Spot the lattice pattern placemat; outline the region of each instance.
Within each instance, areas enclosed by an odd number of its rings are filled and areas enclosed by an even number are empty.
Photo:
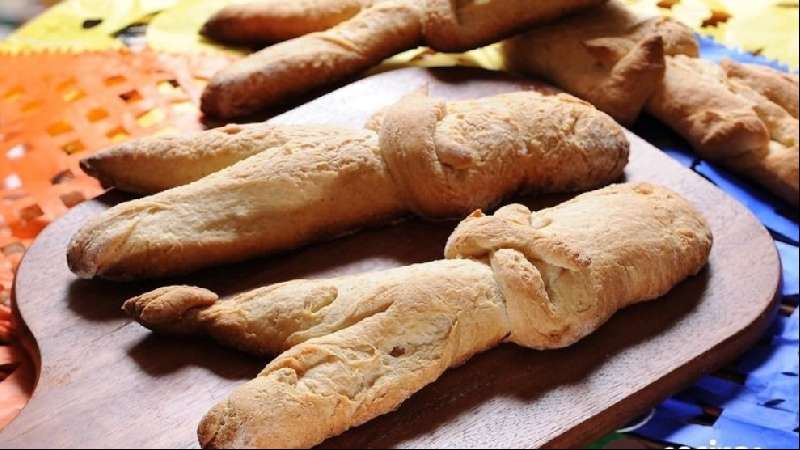
[[[129,138],[162,132],[194,130],[202,127],[199,120],[198,99],[206,80],[230,60],[225,57],[203,57],[162,55],[152,52],[110,51],[76,55],[51,53],[0,57],[0,66],[12,69],[0,74],[0,184],[3,193],[0,199],[0,263],[4,269],[0,284],[2,291],[8,290],[9,270],[17,263],[19,254],[42,227],[74,205],[99,193],[100,188],[96,181],[83,174],[78,165],[79,159],[92,152]]]
[[[1,345],[12,340],[13,328],[9,303],[13,274],[26,248],[45,226],[75,205],[102,192],[100,185],[80,170],[79,159],[124,139],[167,132],[196,130],[202,128],[198,103],[204,85],[211,76],[231,60],[227,56],[173,55],[161,54],[148,50],[137,52],[123,50],[76,54],[44,53],[0,56],[0,129],[0,382],[11,374],[18,377],[25,375],[14,371],[21,357],[19,351]],[[17,412],[4,409],[10,405],[22,406],[25,397],[18,384],[8,382],[0,392],[0,427]],[[6,386],[18,387],[10,392]]]

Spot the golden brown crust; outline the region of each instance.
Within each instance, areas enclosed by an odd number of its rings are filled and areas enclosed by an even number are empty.
[[[380,144],[374,131],[346,131],[321,139],[295,142],[279,152],[264,151],[198,181],[134,201],[117,205],[84,226],[73,238],[68,249],[69,268],[82,277],[131,278],[164,276],[286,249],[411,212],[433,218],[461,216],[477,208],[490,206],[516,191],[557,192],[584,190],[607,184],[621,176],[628,157],[628,141],[622,129],[612,119],[586,103],[565,95],[545,96],[531,91],[446,104],[416,95],[404,100],[385,117]],[[439,110],[423,122],[417,115],[416,108]]]
[[[308,448],[348,429],[394,409],[416,391],[435,380],[448,368],[462,363],[474,354],[501,343],[508,330],[502,301],[488,266],[472,261],[439,261],[379,273],[325,281],[336,286],[342,294],[329,308],[336,309],[337,302],[349,302],[351,308],[360,304],[359,292],[370,291],[363,300],[379,305],[352,324],[330,334],[310,339],[293,347],[276,358],[253,380],[236,389],[229,398],[212,409],[203,419],[197,431],[201,445],[208,448]],[[373,286],[363,289],[357,280]]]
[[[264,108],[282,103],[294,97],[324,86],[337,83],[361,72],[398,52],[414,47],[421,39],[421,30],[418,7],[401,1],[386,1],[362,11],[351,19],[325,31],[310,34],[269,47],[234,63],[214,76],[203,93],[201,107],[204,114],[224,118],[235,118],[258,111]]]
[[[196,313],[217,303],[218,297],[215,293],[205,289],[189,286],[171,286],[154,290],[128,300],[123,305],[123,309],[129,316],[136,317],[140,324],[148,328],[174,334],[195,334],[201,331]]]
[[[720,65],[704,60],[675,56],[667,59],[667,69],[662,85],[648,103],[648,111],[682,135],[702,157],[721,163],[736,171],[754,179],[791,204],[798,206],[798,119],[793,113],[794,104],[787,96],[798,90],[797,82],[770,68],[748,66],[729,61]]]
[[[527,0],[478,1],[472,0],[426,0],[419,2],[414,0],[405,2],[410,5],[418,3],[424,14],[420,17],[428,45],[439,51],[463,51],[491,43],[539,23],[545,22],[580,9],[600,4],[605,0],[570,0],[555,2],[538,2],[532,3]],[[301,37],[310,33],[324,31],[347,21],[362,11],[387,0],[262,0],[226,6],[211,17],[204,25],[201,31],[207,37],[230,44],[263,45]]]
[[[363,9],[372,6],[377,0],[260,0],[244,3],[237,3],[224,7],[207,20],[200,32],[209,38],[230,44],[261,45],[278,42],[299,37],[307,34],[326,30],[353,17]]]
[[[640,18],[619,1],[615,0],[583,13],[531,31],[506,41],[503,46],[509,66],[513,69],[545,78],[568,91],[591,102],[623,123],[632,123],[643,108],[684,137],[701,157],[721,163],[757,181],[793,205],[798,205],[798,155],[797,146],[798,82],[796,77],[766,67],[723,61],[721,65],[698,59],[698,47],[691,30],[675,21],[663,18]]]
[[[437,379],[448,368],[462,364],[473,355],[506,341],[534,348],[549,349],[569,345],[595,330],[620,308],[663,295],[684,278],[698,272],[705,265],[711,246],[711,234],[702,217],[683,199],[667,189],[643,183],[613,186],[583,195],[561,205],[533,213],[521,205],[510,205],[487,217],[478,212],[463,221],[452,235],[445,253],[452,259],[327,280],[298,280],[256,290],[194,310],[188,325],[184,309],[162,299],[186,297],[187,287],[166,288],[130,301],[138,306],[127,310],[138,320],[144,321],[139,312],[160,308],[158,330],[173,331],[167,316],[173,313],[175,323],[204,330],[222,342],[260,354],[285,350],[257,376],[207,413],[197,431],[203,448],[306,448],[394,409],[417,390]],[[194,301],[177,301],[193,306]]]
[[[140,194],[150,194],[190,183],[266,150],[278,152],[304,146],[322,146],[334,136],[351,133],[348,129],[333,127],[301,125],[278,125],[260,123],[246,125],[230,124],[223,127],[195,133],[149,137],[129,141],[92,155],[81,161],[81,167],[88,174],[99,179],[104,186],[112,186],[125,191]]]
[[[503,48],[507,63],[511,69],[546,79],[575,95],[585,99],[623,123],[629,124],[634,122],[648,99],[660,84],[665,68],[664,55],[684,54],[697,57],[698,46],[693,34],[689,28],[672,19],[639,17],[619,1],[611,1],[603,5],[522,34],[504,42]]]
[[[581,9],[602,3],[605,0],[577,0],[543,1],[532,2],[528,0],[424,0],[425,10],[423,23],[426,45],[440,51],[465,51],[503,39],[536,24],[540,24]]]

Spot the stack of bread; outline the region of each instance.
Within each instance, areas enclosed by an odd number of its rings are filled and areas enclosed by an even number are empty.
[[[197,430],[203,447],[310,447],[391,410],[447,370],[504,341],[539,350],[568,347],[594,331],[625,306],[658,298],[706,265],[713,240],[704,218],[685,200],[667,188],[646,183],[617,184],[628,161],[629,145],[621,123],[632,123],[644,109],[678,131],[703,155],[752,177],[797,204],[797,79],[768,69],[727,62],[718,65],[697,59],[697,44],[688,29],[668,19],[638,18],[619,3],[587,0],[539,1],[265,0],[223,8],[204,27],[206,35],[233,43],[268,44],[283,40],[232,65],[212,80],[203,97],[203,111],[227,120],[353,76],[397,52],[423,43],[439,50],[464,50],[512,36],[502,44],[511,67],[550,81],[584,100],[565,94],[547,95],[529,91],[448,103],[417,91],[375,115],[364,129],[309,125],[235,124],[190,135],[152,137],[125,143],[84,160],[83,168],[105,184],[146,196],[112,207],[83,226],[69,243],[68,266],[79,276],[127,280],[170,276],[293,248],[413,214],[427,219],[464,218],[447,241],[443,260],[341,278],[288,281],[221,300],[214,292],[194,286],[167,286],[128,300],[123,309],[141,324],[161,334],[208,335],[226,345],[261,356],[277,355],[258,376],[208,412]],[[560,205],[538,211],[513,203],[488,216],[481,212],[516,194],[583,193]]]

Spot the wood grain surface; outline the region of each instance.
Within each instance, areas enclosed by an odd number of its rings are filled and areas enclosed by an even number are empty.
[[[566,350],[541,352],[506,345],[481,354],[422,390],[395,411],[326,442],[323,447],[467,447],[502,448],[582,445],[626,423],[705,372],[716,369],[756,341],[771,319],[780,274],[776,250],[768,233],[743,206],[631,133],[632,153],[626,179],[659,182],[685,195],[707,216],[716,238],[708,269],[677,287],[663,299],[624,310],[592,336]],[[181,282],[205,286],[223,294],[231,294],[273,282],[355,273],[438,259],[455,222],[428,222],[412,219],[291,252],[228,267],[206,270],[185,279],[126,284],[77,280],[67,269],[64,250],[71,235],[90,217],[128,197],[114,191],[83,204],[45,230],[26,255],[16,279],[15,296],[19,312],[32,332],[31,346],[40,354],[40,378],[31,403],[0,435],[1,447],[197,447],[196,424],[210,407],[227,396],[235,386],[255,376],[266,363],[208,341],[156,336],[129,320],[119,309],[124,299],[163,284]],[[449,98],[469,98],[543,86],[493,73],[461,69],[434,70],[406,69],[370,77],[276,117],[274,121],[362,126],[369,114],[427,83],[433,95]],[[564,199],[530,199],[515,199],[536,208]]]

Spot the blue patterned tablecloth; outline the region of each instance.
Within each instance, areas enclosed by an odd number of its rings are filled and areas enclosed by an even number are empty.
[[[698,158],[690,151],[687,143],[649,118],[643,118],[634,131],[744,204],[760,219],[775,241],[783,266],[782,302],[784,306],[766,336],[734,364],[722,372],[704,377],[692,387],[661,404],[643,424],[633,432],[648,439],[695,448],[798,448],[798,330],[798,212],[761,188],[719,167]],[[727,57],[743,62],[763,64],[783,70],[787,67],[758,56],[744,53],[723,46],[710,39],[701,37],[701,57],[717,60]]]

